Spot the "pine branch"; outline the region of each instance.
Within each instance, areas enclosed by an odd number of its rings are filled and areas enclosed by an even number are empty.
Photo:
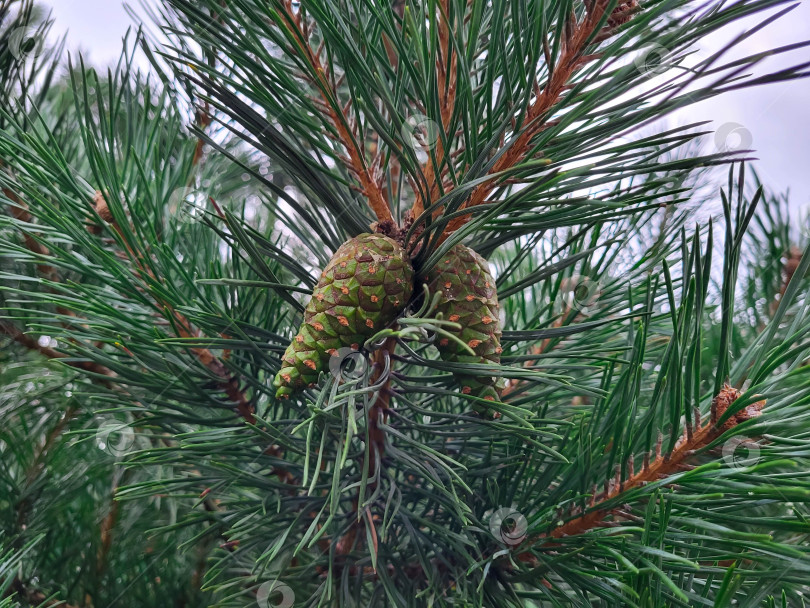
[[[323,101],[323,106],[338,134],[339,140],[347,151],[349,165],[360,183],[362,192],[368,199],[369,204],[379,222],[394,221],[389,204],[384,198],[381,187],[372,176],[368,167],[362,150],[353,134],[346,117],[348,109],[341,108],[338,98],[333,76],[322,65],[318,50],[313,50],[303,24],[300,12],[296,14],[293,9],[292,0],[283,0],[285,22],[294,34],[300,51],[300,57],[308,63]]]
[[[689,460],[726,432],[741,423],[760,416],[765,404],[764,400],[755,403],[729,417],[722,425],[718,423],[732,404],[741,394],[738,390],[726,384],[719,394],[713,399],[709,418],[701,427],[699,413],[695,411],[695,429],[691,430],[691,424],[687,424],[686,430],[671,452],[661,455],[662,437],[658,441],[655,458],[650,462],[649,455],[645,455],[641,472],[633,474],[633,458],[628,461],[629,479],[623,480],[617,478],[606,483],[606,489],[601,494],[592,496],[588,511],[567,521],[536,540],[551,538],[557,539],[580,535],[592,529],[606,524],[605,519],[614,514],[622,507],[600,507],[607,502],[621,501],[621,496],[634,489],[667,477],[689,467]],[[532,563],[537,560],[530,551],[518,555],[519,560]],[[551,547],[557,545],[545,539],[542,546]]]
[[[451,7],[451,0],[441,0],[438,4],[439,17],[438,22],[438,35],[439,47],[436,62],[436,78],[438,86],[439,106],[442,131],[447,132],[450,127],[454,109],[457,90],[457,57],[455,47],[451,40],[452,36],[450,11]],[[437,200],[439,196],[444,172],[450,168],[449,164],[442,168],[446,160],[446,152],[444,148],[443,138],[437,136],[435,144],[435,154],[428,154],[428,159],[422,170],[428,187],[427,200],[432,201]],[[424,212],[425,204],[420,191],[415,189],[416,199],[414,203],[411,216],[416,219]]]
[[[526,111],[523,130],[495,163],[488,173],[490,179],[475,188],[466,202],[462,205],[462,209],[470,209],[486,202],[498,185],[497,175],[514,167],[527,159],[533,148],[532,142],[536,135],[549,125],[546,118],[568,89],[572,76],[585,65],[598,56],[582,54],[590,43],[604,15],[606,3],[596,2],[580,24],[574,24],[574,14],[569,16],[561,43],[561,50],[557,64],[553,66],[549,64],[548,81]],[[461,214],[450,221],[442,234],[440,242],[442,242],[472,218],[469,214]],[[605,29],[605,35],[609,35],[610,29]]]
[[[191,347],[190,350],[205,367],[221,380],[217,386],[225,392],[237,411],[248,424],[255,424],[254,410],[253,405],[239,386],[239,379],[229,372],[225,364],[212,353],[209,349],[201,347]],[[136,267],[136,271],[147,285],[157,280],[153,272],[148,266],[142,256],[129,243],[125,234],[112,215],[101,192],[97,192],[95,198],[96,210],[100,217],[116,232]],[[163,301],[153,289],[151,291],[157,307],[166,311],[171,316],[179,336],[183,338],[200,338],[200,332],[192,326],[188,320],[168,303]]]
[[[749,337],[745,306],[733,307],[737,274],[726,264],[719,304],[711,255],[701,253],[703,231],[677,241],[685,220],[678,210],[666,215],[658,235],[652,225],[662,196],[673,208],[687,197],[663,180],[707,161],[691,153],[661,163],[661,156],[694,136],[680,131],[603,145],[687,101],[654,105],[651,99],[680,95],[684,78],[635,95],[643,76],[623,61],[652,40],[678,51],[738,18],[773,7],[765,0],[745,0],[729,8],[650,5],[648,18],[597,57],[592,49],[635,11],[635,2],[588,0],[583,4],[510,6],[437,2],[409,5],[406,19],[389,14],[387,3],[168,1],[180,16],[161,30],[188,43],[168,52],[199,90],[196,142],[169,106],[125,103],[144,88],[114,77],[107,86],[73,75],[80,131],[67,147],[51,131],[51,117],[30,133],[22,126],[1,132],[0,149],[17,170],[34,218],[8,219],[0,225],[4,289],[15,296],[4,306],[19,344],[37,345],[21,331],[54,325],[47,311],[66,305],[87,318],[59,333],[60,349],[82,352],[82,337],[104,342],[89,355],[122,376],[121,384],[85,403],[133,410],[136,421],[176,438],[134,453],[127,464],[142,464],[148,475],[120,488],[108,513],[110,459],[95,458],[93,442],[63,442],[36,481],[48,484],[26,534],[68,526],[98,545],[67,599],[107,604],[137,580],[136,602],[183,604],[190,586],[209,588],[217,606],[255,604],[260,576],[281,576],[301,604],[343,605],[468,603],[505,608],[528,602],[651,606],[712,604],[778,584],[790,595],[804,584],[807,482],[785,474],[783,463],[807,464],[805,405],[810,401],[806,335],[810,320],[796,291],[806,288],[806,263],[799,264],[764,337]],[[313,273],[339,241],[371,221],[351,189],[368,197],[382,231],[397,229],[377,211],[400,214],[399,184],[410,182],[417,200],[403,222],[432,245],[453,220],[499,271],[507,353],[497,374],[512,378],[499,420],[477,419],[452,383],[452,371],[421,338],[374,354],[375,373],[384,357],[396,357],[398,371],[370,403],[334,381],[289,403],[274,401],[267,383]],[[717,358],[756,365],[755,389],[768,397],[767,465],[738,472],[702,467],[671,497],[654,500],[653,487],[670,487],[739,424],[760,414],[764,400],[730,416],[736,390],[717,385],[711,414],[699,415],[705,386],[741,373],[716,371]],[[26,375],[13,350],[8,372],[11,428],[0,440],[22,455],[7,486],[17,492],[31,455],[57,423],[37,427]],[[486,557],[506,552],[486,514],[509,506],[568,520],[560,527],[535,527],[511,556],[553,571],[511,580]],[[208,182],[223,188],[229,207],[222,226],[207,212],[199,224],[179,218],[167,195],[189,184],[205,188]],[[431,114],[443,132],[426,162],[410,152],[398,118],[409,107]],[[558,300],[573,269],[607,287],[585,322]],[[141,529],[155,529],[149,548],[177,552],[164,568],[181,563],[170,586],[140,575],[155,562],[130,550]],[[88,478],[79,470],[60,477],[58,459],[68,452],[104,474],[94,480],[94,497],[68,495]],[[772,264],[751,297],[764,311],[780,286],[780,263]],[[461,179],[443,218],[414,225],[414,212],[434,205]],[[171,516],[143,522],[123,498],[167,505]],[[67,589],[76,560],[65,560],[35,586]],[[741,204],[734,224],[729,204],[730,251],[737,252],[752,210]],[[33,563],[44,569],[63,553],[67,535],[52,535]],[[732,76],[698,92],[700,98],[757,81]],[[96,224],[86,232],[88,182],[109,195],[96,197]],[[56,382],[43,404],[54,415],[70,403]],[[266,428],[233,425],[232,403],[249,422],[256,404]],[[718,555],[743,565],[721,584]],[[48,250],[28,253],[18,242],[20,229]],[[225,415],[199,414],[201,398],[221,407],[225,392]],[[205,113],[223,124],[216,136],[200,132]],[[251,170],[271,192],[254,192],[241,176]],[[632,530],[620,535],[598,533],[601,527],[628,523]],[[64,282],[52,283],[39,261],[64,274]],[[207,65],[194,42],[223,58]],[[235,152],[251,145],[261,165]],[[669,440],[654,447],[659,428],[670,428]],[[20,266],[40,277],[17,282]],[[530,159],[542,147],[552,166]],[[509,143],[496,140],[513,119]],[[660,517],[639,517],[639,502]],[[751,522],[733,519],[744,508]]]
[[[20,223],[33,224],[33,218],[26,203],[14,192],[7,188],[2,188],[3,194],[13,203],[10,207],[12,217]],[[50,254],[47,248],[36,239],[27,230],[21,230],[26,248],[39,258],[47,258]],[[57,284],[62,282],[58,272],[53,266],[45,263],[39,263],[36,268],[42,277],[53,284]],[[58,304],[55,308],[58,314],[77,319],[80,317],[75,312]],[[70,325],[62,320],[61,325],[66,328]],[[57,293],[53,287],[49,287],[50,293]],[[0,160],[0,168],[5,168],[5,164]],[[97,366],[99,373],[105,368]],[[112,375],[108,369],[104,375]],[[92,231],[92,225],[87,228]]]

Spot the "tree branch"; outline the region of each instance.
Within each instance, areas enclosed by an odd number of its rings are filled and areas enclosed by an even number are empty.
[[[606,525],[605,519],[616,513],[620,507],[602,507],[607,501],[615,501],[631,490],[671,475],[688,466],[690,458],[710,444],[728,430],[745,421],[759,416],[766,403],[765,400],[759,401],[736,413],[721,425],[717,423],[732,404],[739,396],[741,392],[727,384],[713,400],[709,420],[701,426],[699,422],[699,415],[695,413],[698,422],[695,426],[696,430],[681,437],[671,452],[664,455],[660,454],[661,444],[659,440],[655,459],[651,462],[649,456],[645,456],[642,470],[634,474],[630,466],[631,475],[626,481],[618,480],[607,487],[605,491],[592,497],[590,508],[585,512],[567,521],[562,525],[535,539],[542,541],[541,547],[558,546],[549,540],[578,535],[599,526]],[[526,551],[517,556],[521,561],[535,563],[536,559],[531,551]]]
[[[200,363],[219,378],[218,386],[228,397],[241,417],[250,424],[254,424],[253,405],[241,389],[237,378],[229,372],[225,364],[219,359],[207,348],[193,347],[189,350],[194,354]],[[154,274],[146,265],[141,255],[128,242],[125,234],[111,213],[101,192],[97,192],[95,198],[96,209],[100,217],[116,232],[136,267],[136,271],[146,284],[157,280]],[[168,311],[176,325],[178,336],[185,338],[199,338],[200,334],[181,313],[177,312],[171,305],[161,299],[154,291],[150,289],[151,294],[158,308]]]
[[[580,24],[574,24],[574,14],[569,16],[561,42],[561,51],[556,65],[548,65],[549,77],[547,83],[527,110],[524,122],[524,129],[511,144],[508,150],[496,161],[489,173],[491,179],[475,188],[462,208],[470,209],[486,202],[499,183],[495,176],[514,167],[527,158],[527,154],[532,153],[532,142],[537,134],[549,125],[546,118],[568,88],[571,77],[584,65],[594,59],[596,55],[583,55],[587,44],[595,32],[607,8],[607,2],[596,1]],[[440,240],[442,242],[472,218],[469,214],[457,216],[449,222]],[[606,36],[612,32],[613,27],[627,21],[630,16],[618,15],[617,11],[624,8],[619,5],[611,14],[603,31]]]
[[[455,106],[457,83],[457,58],[454,46],[451,42],[450,0],[440,0],[439,7],[440,17],[438,27],[438,40],[439,46],[436,65],[441,127],[445,133],[449,129]],[[441,183],[448,166],[444,172],[441,168],[446,159],[446,151],[441,137],[437,137],[435,144],[435,154],[429,154],[423,172],[428,187],[427,200],[429,205],[439,197]],[[411,217],[417,218],[424,212],[425,202],[417,189]]]
[[[297,39],[302,58],[306,60],[315,78],[318,89],[325,104],[324,108],[336,130],[340,143],[347,149],[349,165],[360,183],[362,191],[367,198],[370,206],[379,222],[394,220],[388,203],[384,198],[379,184],[373,179],[360,146],[352,134],[343,109],[338,102],[336,87],[332,85],[317,52],[313,51],[301,22],[300,14],[294,14],[291,0],[284,0],[284,12],[285,20]]]

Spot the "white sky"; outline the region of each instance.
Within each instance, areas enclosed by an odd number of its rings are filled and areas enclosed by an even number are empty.
[[[670,124],[681,124],[702,120],[713,120],[713,129],[720,129],[725,123],[737,123],[750,133],[751,144],[760,160],[755,165],[767,187],[778,192],[790,188],[792,207],[810,209],[810,79],[787,83],[733,92],[689,108],[670,117]],[[97,66],[114,62],[119,56],[122,36],[131,22],[120,0],[44,0],[52,6],[56,34],[68,30],[68,48],[72,51],[80,50]],[[807,37],[810,30],[810,0],[806,0],[792,12],[742,44],[733,55],[756,53],[762,50],[801,41]],[[784,58],[772,60],[763,67],[771,68],[810,61],[810,50],[802,49]],[[717,49],[732,35],[756,23],[757,19],[752,19],[747,23],[736,24],[737,31],[721,36],[714,34],[707,44],[706,53]]]

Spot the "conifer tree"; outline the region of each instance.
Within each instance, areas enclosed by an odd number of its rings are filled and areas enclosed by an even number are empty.
[[[0,0],[0,607],[285,606],[528,607],[803,606],[810,589],[810,329],[808,232],[786,197],[752,171],[753,150],[727,143],[737,125],[701,123],[660,127],[671,113],[717,95],[807,76],[805,42],[745,54],[740,44],[794,7],[783,0],[708,1],[499,0],[166,0],[142,4],[117,64],[102,73],[47,40],[53,21],[29,0]],[[709,37],[740,32],[743,21],[754,24],[715,54],[701,51]],[[768,71],[761,60],[784,53],[794,67]]]

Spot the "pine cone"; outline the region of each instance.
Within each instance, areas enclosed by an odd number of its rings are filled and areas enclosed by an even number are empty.
[[[339,348],[349,346],[357,351],[364,341],[394,321],[410,299],[413,288],[413,271],[407,254],[397,242],[383,235],[366,233],[353,238],[341,245],[323,271],[304,312],[304,322],[283,356],[281,367],[274,380],[277,399],[287,398],[297,390],[316,383],[320,372],[328,367],[329,357],[337,354]]]
[[[449,362],[484,364],[488,363],[499,364],[502,350],[500,344],[501,330],[499,316],[499,307],[495,282],[489,270],[488,262],[474,251],[458,243],[424,278],[431,294],[442,293],[437,312],[443,313],[443,318],[460,324],[461,328],[457,331],[447,329],[476,352],[474,356],[450,339],[440,336],[436,343],[442,359]],[[462,393],[471,395],[491,401],[498,401],[500,397],[496,379],[492,377],[456,374],[456,380],[462,388]],[[476,405],[474,409],[484,416],[491,416],[491,411]]]

